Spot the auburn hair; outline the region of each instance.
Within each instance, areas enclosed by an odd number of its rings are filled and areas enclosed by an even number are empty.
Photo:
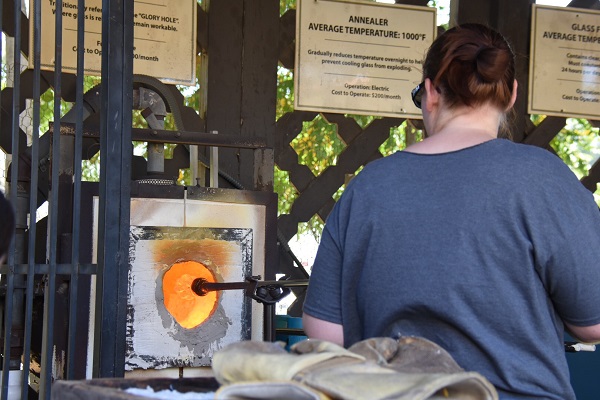
[[[515,55],[505,36],[482,24],[470,23],[454,27],[446,31],[435,39],[428,52],[423,66],[424,78],[430,78],[433,85],[442,95],[447,105],[451,108],[461,105],[476,106],[488,103],[497,107],[502,110],[506,109],[510,103],[515,75]]]

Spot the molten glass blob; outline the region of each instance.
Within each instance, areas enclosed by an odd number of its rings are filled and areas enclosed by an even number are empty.
[[[209,282],[216,282],[215,276],[206,266],[198,262],[192,261],[182,261],[174,264],[164,275],[162,289],[163,287],[164,303],[166,308],[179,324],[185,328],[190,329],[197,327],[212,315],[216,308],[218,297],[218,292],[214,291],[210,292],[203,296],[199,296],[192,291],[191,287],[193,281],[197,278],[202,278]]]

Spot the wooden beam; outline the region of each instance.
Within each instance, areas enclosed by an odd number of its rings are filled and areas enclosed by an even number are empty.
[[[588,172],[588,175],[581,180],[582,183],[586,188],[592,192],[596,192],[598,183],[600,183],[600,161],[598,159],[592,167]]]
[[[230,2],[216,1],[211,1],[208,10],[208,20],[207,79],[205,83],[207,88],[206,113],[206,127],[209,132],[218,132],[239,135],[241,131],[242,69],[244,5],[241,1]],[[234,161],[236,150],[221,149],[219,153],[222,167],[230,173],[236,180],[240,181],[238,163]],[[244,182],[249,186],[253,180]]]
[[[450,15],[451,17],[450,26],[454,26],[459,24],[476,22],[481,23],[488,23],[492,10],[492,2],[488,1],[460,0],[451,0],[451,11]]]
[[[524,138],[523,143],[534,145],[539,147],[546,148],[549,146],[550,142],[560,131],[564,127],[566,122],[566,118],[560,117],[546,117],[536,128],[531,134]]]
[[[511,44],[516,55],[515,65],[516,73],[516,78],[519,84],[517,94],[517,100],[514,107],[516,117],[510,124],[510,130],[512,138],[515,142],[523,142],[527,132],[532,126],[528,113],[528,91],[529,69],[529,57],[525,56],[529,53],[529,43],[531,20],[531,11],[534,0],[505,0],[503,1],[495,2],[496,8],[490,18],[492,27],[494,27],[508,39]]]
[[[245,136],[255,136],[265,138],[269,147],[273,147],[275,134],[277,90],[277,78],[279,31],[279,0],[244,0],[244,28],[243,32],[244,44],[242,56],[242,85],[243,85],[240,121],[240,135]],[[240,173],[242,182],[252,182],[253,177],[251,173],[254,163],[254,156],[249,153],[235,154],[240,163]],[[264,168],[273,169],[273,162]]]
[[[279,31],[279,60],[284,67],[293,71],[295,60],[295,40],[296,18],[296,9],[290,9],[280,18]]]
[[[279,4],[278,0],[243,0],[245,1],[227,2],[217,1],[211,2],[208,14],[208,85],[206,118],[207,130],[239,135],[264,137],[267,141],[272,142],[275,135],[276,78],[278,58]],[[251,188],[254,182],[253,170],[254,158],[253,154],[230,149],[219,149],[220,166],[227,171],[245,187]]]
[[[600,9],[600,1],[598,0],[572,0],[568,5],[568,7],[597,9],[596,10]]]
[[[427,6],[428,2],[428,0],[396,0],[395,3],[396,4],[408,5],[419,6]]]

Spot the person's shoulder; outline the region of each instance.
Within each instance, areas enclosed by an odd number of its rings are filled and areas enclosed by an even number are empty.
[[[364,180],[368,176],[371,178],[377,175],[387,174],[390,170],[398,167],[398,152],[390,155],[375,159],[365,164],[363,168],[356,174],[356,177],[363,175],[362,176]]]
[[[564,171],[570,171],[567,165],[562,161],[558,155],[544,148],[524,143],[519,143],[508,140],[499,140],[498,143],[505,149],[504,154],[513,158],[521,164],[527,165],[531,164]]]
[[[505,139],[498,139],[496,142],[498,145],[503,146],[506,150],[514,152],[516,154],[525,154],[533,156],[539,157],[554,156],[551,152],[546,149],[536,146],[524,143],[515,142],[511,140]]]
[[[548,150],[544,148],[537,146],[525,143],[521,143],[506,139],[498,139],[497,142],[506,149],[515,153],[516,154],[521,154],[528,155],[532,157],[549,158],[557,158],[555,154]]]
[[[375,191],[382,189],[392,176],[397,176],[399,171],[403,168],[399,165],[398,152],[390,155],[373,160],[369,162],[361,168],[353,175],[344,189],[344,193],[364,192]]]
[[[374,160],[365,165],[365,169],[369,169],[375,172],[381,171],[400,170],[418,164],[420,159],[420,155],[408,152],[403,149]]]
[[[506,167],[512,171],[510,175],[513,182],[520,183],[528,188],[528,193],[536,192],[535,188],[539,188],[538,192],[547,197],[551,197],[556,201],[567,201],[578,193],[585,198],[590,197],[590,193],[581,183],[574,171],[556,154],[544,148],[527,144],[512,142],[507,140],[502,145],[509,149],[503,153],[508,154],[505,161]],[[571,194],[570,198],[563,195],[567,192]]]

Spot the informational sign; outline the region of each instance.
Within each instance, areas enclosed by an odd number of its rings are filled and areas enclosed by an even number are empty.
[[[152,76],[165,83],[187,85],[195,85],[196,43],[196,15],[197,0],[148,0],[140,1],[134,0],[134,73]],[[85,10],[78,10],[78,0],[62,0],[62,69],[67,72],[75,72],[77,68],[77,19],[80,12],[85,12],[84,67],[85,73],[89,75],[101,75],[102,29],[102,0],[85,0]],[[41,69],[54,70],[56,4],[56,0],[41,0]],[[33,49],[33,33],[30,33],[30,49]],[[34,9],[34,0],[30,0],[30,10]],[[33,31],[33,17],[29,28]],[[33,58],[31,57],[29,66],[33,67]]]
[[[533,5],[531,43],[531,52],[529,82],[529,113],[579,118],[597,119],[600,115],[600,11],[581,9]]]
[[[297,0],[295,76],[295,109],[382,116],[421,118],[420,110],[413,104],[410,92],[422,79],[422,61],[436,34],[436,8],[405,6],[373,2],[338,0]]]

